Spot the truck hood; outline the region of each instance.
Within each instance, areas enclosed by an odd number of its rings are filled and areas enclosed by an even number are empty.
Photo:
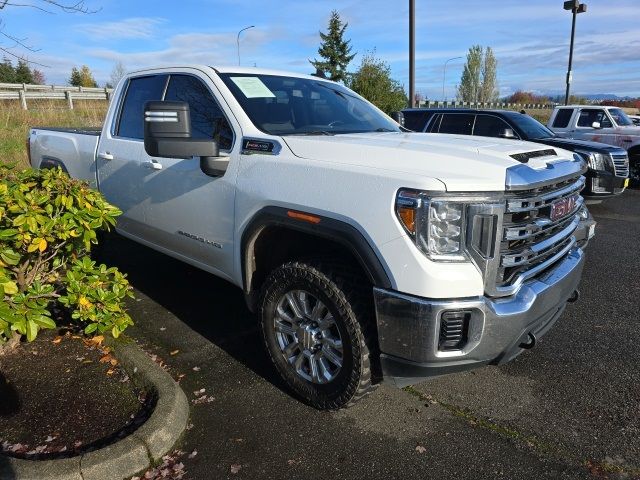
[[[282,137],[295,156],[306,159],[403,173],[412,178],[419,176],[438,179],[446,185],[447,191],[505,191],[506,168],[523,164],[509,155],[545,150],[549,148],[535,143],[510,140],[441,134],[384,132],[376,133],[345,134],[330,136],[288,136]],[[530,169],[546,169],[549,163],[572,157],[570,153],[556,149],[557,155],[532,158],[526,164]]]
[[[579,150],[585,150],[600,153],[613,153],[611,154],[625,153],[623,148],[599,142],[565,138],[563,137],[549,137],[547,138],[537,139],[533,140],[534,142],[561,148],[572,151]]]

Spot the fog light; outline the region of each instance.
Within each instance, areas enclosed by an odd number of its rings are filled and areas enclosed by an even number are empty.
[[[461,350],[467,342],[468,336],[469,323],[471,316],[471,312],[467,310],[460,310],[456,311],[444,311],[441,315],[438,349],[442,351]]]

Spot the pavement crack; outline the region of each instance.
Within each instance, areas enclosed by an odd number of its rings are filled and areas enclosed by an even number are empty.
[[[606,474],[617,474],[624,478],[640,478],[640,468],[633,465],[620,466],[607,460],[599,461],[588,458],[583,458],[570,453],[565,447],[544,442],[534,436],[526,434],[514,429],[476,415],[470,409],[441,401],[421,392],[412,386],[408,386],[402,389],[420,401],[441,406],[452,415],[465,421],[471,426],[493,432],[501,436],[515,441],[527,447],[544,456],[549,456],[568,463],[586,468],[590,474],[598,478],[608,478]]]

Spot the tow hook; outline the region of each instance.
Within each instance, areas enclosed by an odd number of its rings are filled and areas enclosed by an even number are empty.
[[[568,303],[574,303],[579,299],[580,295],[580,294],[579,290],[576,289],[570,296],[567,300]]]
[[[529,331],[527,341],[520,344],[519,347],[525,349],[530,349],[534,347],[536,343],[536,338],[534,334],[530,332]]]

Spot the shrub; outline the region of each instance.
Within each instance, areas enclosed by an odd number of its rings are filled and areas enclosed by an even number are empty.
[[[61,169],[17,171],[10,167],[0,166],[0,348],[10,340],[13,345],[24,335],[31,342],[42,328],[56,328],[52,313],[54,307],[65,308],[74,320],[81,322],[87,334],[94,332],[109,332],[116,337],[133,323],[123,305],[125,297],[132,296],[132,289],[125,276],[116,269],[96,264],[89,256],[92,245],[97,243],[96,231],[111,229],[121,212],[85,183],[69,178]]]

